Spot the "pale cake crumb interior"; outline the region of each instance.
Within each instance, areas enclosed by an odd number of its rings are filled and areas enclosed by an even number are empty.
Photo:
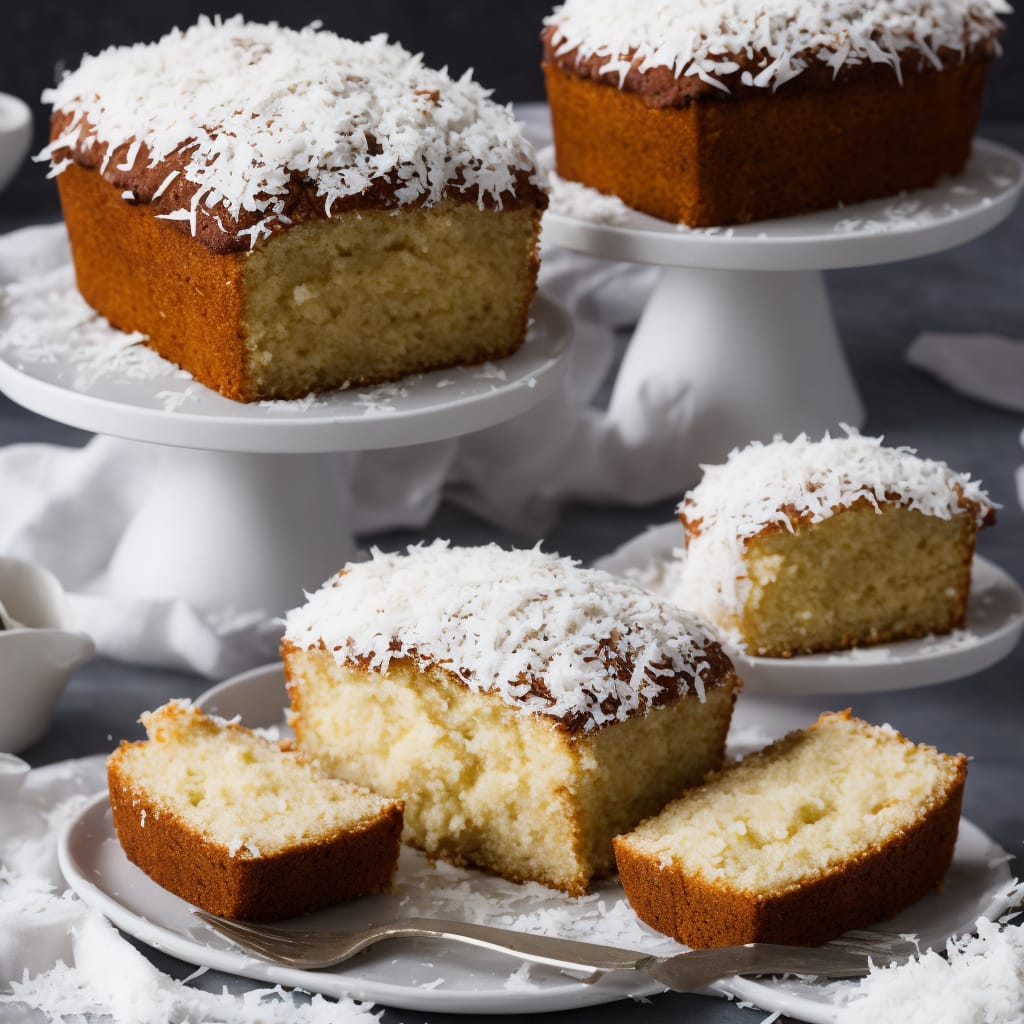
[[[665,708],[572,739],[551,718],[510,709],[493,694],[474,692],[442,670],[420,669],[408,660],[393,661],[385,674],[338,665],[326,651],[294,651],[287,657],[292,680],[293,719],[300,746],[330,772],[405,801],[405,841],[454,863],[474,863],[515,879],[534,879],[578,895],[585,891],[591,874],[609,874],[614,866],[611,837],[659,808],[685,786],[697,783],[720,754],[734,696],[731,686],[711,687],[704,702],[690,695]]]
[[[872,727],[837,716],[825,716],[819,726],[793,735],[772,748],[752,755],[643,823],[627,840],[638,853],[742,893],[776,894],[802,884],[901,833],[941,801],[958,778],[959,760],[905,740],[886,727]]]
[[[121,772],[135,791],[140,791],[214,843],[222,844],[239,857],[268,855],[336,834],[339,829],[355,827],[378,816],[389,803],[374,794],[328,777],[295,753],[282,752],[274,745],[246,731],[225,727],[174,704],[142,717],[151,738],[149,742],[121,748]]]
[[[257,392],[298,394],[329,381],[337,386],[393,379],[432,367],[479,362],[509,354],[522,342],[533,288],[535,208],[531,205],[501,211],[482,209],[474,202],[446,200],[432,207],[407,207],[400,212],[374,209],[336,213],[330,219],[305,222],[275,237],[248,255],[244,273],[244,328],[250,372]]]
[[[893,505],[879,511],[863,502],[816,524],[800,525],[795,533],[782,529],[766,532],[747,542],[745,560],[750,586],[742,612],[729,625],[738,628],[750,654],[776,654],[841,648],[856,643],[882,642],[893,638],[947,632],[958,625],[968,584],[975,523],[967,514],[944,519]]]

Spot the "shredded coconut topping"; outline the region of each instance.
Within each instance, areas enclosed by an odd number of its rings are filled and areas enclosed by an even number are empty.
[[[695,76],[703,82],[729,92],[721,79],[742,71],[742,85],[773,89],[798,75],[814,61],[826,64],[836,74],[844,64],[889,64],[899,76],[902,52],[917,52],[928,63],[941,68],[940,49],[964,53],[1000,31],[999,15],[1013,12],[1006,0],[797,0],[593,0],[566,0],[546,21],[555,28],[553,42],[559,55],[578,50],[578,58],[605,57],[602,73],[618,73],[621,83],[632,67],[641,72],[667,66],[678,77]]]
[[[452,548],[443,540],[409,548],[408,554],[385,554],[375,549],[370,561],[349,565],[287,617],[285,640],[303,649],[322,645],[341,664],[355,661],[383,674],[393,659],[410,658],[445,668],[477,692],[493,692],[511,707],[560,719],[572,728],[588,732],[681,694],[704,696],[705,688],[716,684],[728,665],[710,626],[632,583],[537,549],[506,551],[496,545],[474,548]]]
[[[339,199],[360,195],[381,182],[392,188],[396,204],[439,202],[447,191],[477,191],[480,204],[514,193],[520,171],[537,184],[534,155],[509,107],[498,105],[467,71],[458,81],[378,34],[362,44],[320,30],[318,22],[297,32],[274,24],[247,23],[239,15],[227,20],[202,18],[185,32],[174,30],[155,43],[109,48],[96,56],[85,56],[80,67],[42,95],[56,110],[73,116],[61,133],[43,152],[57,175],[71,162],[64,155],[87,142],[83,129],[95,132],[95,141],[107,147],[101,172],[119,147],[126,147],[113,170],[155,168],[171,156],[185,160],[181,173],[193,187],[182,192],[188,203],[162,216],[189,222],[194,235],[199,211],[211,217],[225,211],[234,221],[249,213],[248,240],[253,245],[284,219],[285,200],[293,178],[311,181],[328,214]],[[161,180],[157,193],[178,188],[174,170]]]
[[[803,433],[790,443],[777,436],[769,445],[757,442],[731,452],[723,465],[704,465],[702,481],[688,493],[676,510],[687,522],[688,538],[685,566],[674,597],[684,606],[728,611],[744,604],[749,584],[742,559],[746,542],[768,528],[779,526],[792,532],[798,523],[817,523],[858,502],[867,501],[877,510],[892,504],[944,519],[963,514],[973,515],[980,527],[995,507],[979,483],[965,473],[955,473],[945,462],[921,458],[912,447],[884,447],[883,438],[865,436],[843,424],[844,436],[812,441]]]

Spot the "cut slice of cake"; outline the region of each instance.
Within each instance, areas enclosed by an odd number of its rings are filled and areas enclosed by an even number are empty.
[[[60,192],[80,292],[92,307],[122,331],[141,331],[150,347],[228,397],[245,401],[301,397],[310,392],[395,379],[410,373],[501,358],[514,352],[525,339],[537,275],[540,217],[547,200],[532,152],[511,112],[467,75],[455,80],[380,35],[359,43],[311,26],[299,31],[237,18],[206,20],[147,45],[112,47],[84,61],[45,96],[54,106],[48,155]]]
[[[781,657],[946,633],[965,624],[976,531],[994,521],[994,507],[978,482],[938,461],[918,457],[912,448],[884,446],[881,438],[865,437],[846,427],[846,436],[811,442],[804,434],[791,442],[756,443],[731,453],[724,465],[705,466],[702,482],[687,494],[677,510],[686,530],[686,553],[673,597],[681,606],[711,620],[752,655]]]
[[[462,865],[475,865],[517,881],[535,880],[578,896],[594,879],[615,871],[611,840],[720,765],[739,681],[710,628],[636,585],[538,550],[507,551],[495,546],[455,549],[440,541],[391,556],[375,551],[371,561],[349,565],[288,617],[283,653],[298,745],[329,772],[405,801],[405,839],[433,856]]]
[[[932,747],[913,744],[888,726],[874,727],[846,713],[822,715],[815,725],[792,734],[714,775],[614,843],[620,878],[632,907],[645,923],[695,949],[760,941],[813,946],[894,915],[939,886],[953,859],[967,758],[940,754]]]
[[[108,759],[108,782],[115,830],[127,857],[160,885],[206,911],[226,917],[269,921],[301,914],[389,887],[397,864],[402,826],[402,803],[327,776],[300,753],[286,751],[237,724],[207,717],[186,701],[174,701],[142,716],[149,740],[122,744]]]

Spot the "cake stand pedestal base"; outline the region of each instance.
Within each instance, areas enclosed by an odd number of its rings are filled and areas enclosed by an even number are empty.
[[[803,431],[815,438],[842,422],[862,427],[865,413],[834,327],[822,271],[887,264],[948,250],[980,236],[1009,216],[1024,188],[1024,157],[1006,147],[977,138],[963,173],[942,179],[935,187],[795,216],[723,228],[689,229],[624,207],[613,224],[596,207],[589,216],[579,203],[559,204],[557,189],[544,218],[544,242],[602,259],[656,265],[665,269],[632,340],[612,398],[609,420],[640,455],[651,440],[631,424],[648,423],[663,410],[665,427],[657,445],[673,430],[695,479],[697,464],[720,462],[731,448],[780,433],[789,438]],[[539,154],[543,166],[555,168],[554,150],[550,147]],[[647,413],[641,418],[629,412],[639,407]]]
[[[768,441],[775,432],[791,437],[803,431],[817,437],[841,423],[862,427],[865,413],[834,323],[821,271],[763,271],[666,267],[641,317],[616,380],[610,406],[611,417],[626,421],[629,408],[639,401],[649,401],[651,380],[657,380],[657,394],[689,393],[693,419],[685,443],[706,462],[721,462],[731,449],[755,439]]]
[[[102,589],[122,597],[163,600],[179,597],[203,612],[234,610],[279,615],[303,602],[303,590],[313,590],[355,555],[356,546],[348,525],[350,492],[346,485],[347,459],[329,455],[222,452],[160,447],[153,454],[161,462],[150,489],[130,523],[110,563]]]

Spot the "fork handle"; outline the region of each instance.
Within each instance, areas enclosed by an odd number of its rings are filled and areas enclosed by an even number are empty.
[[[410,918],[370,928],[357,935],[352,954],[387,939],[400,937],[421,938],[441,938],[517,956],[523,960],[571,970],[598,972],[627,969],[640,970],[656,959],[648,954],[556,937],[517,932],[506,929],[457,921]]]

